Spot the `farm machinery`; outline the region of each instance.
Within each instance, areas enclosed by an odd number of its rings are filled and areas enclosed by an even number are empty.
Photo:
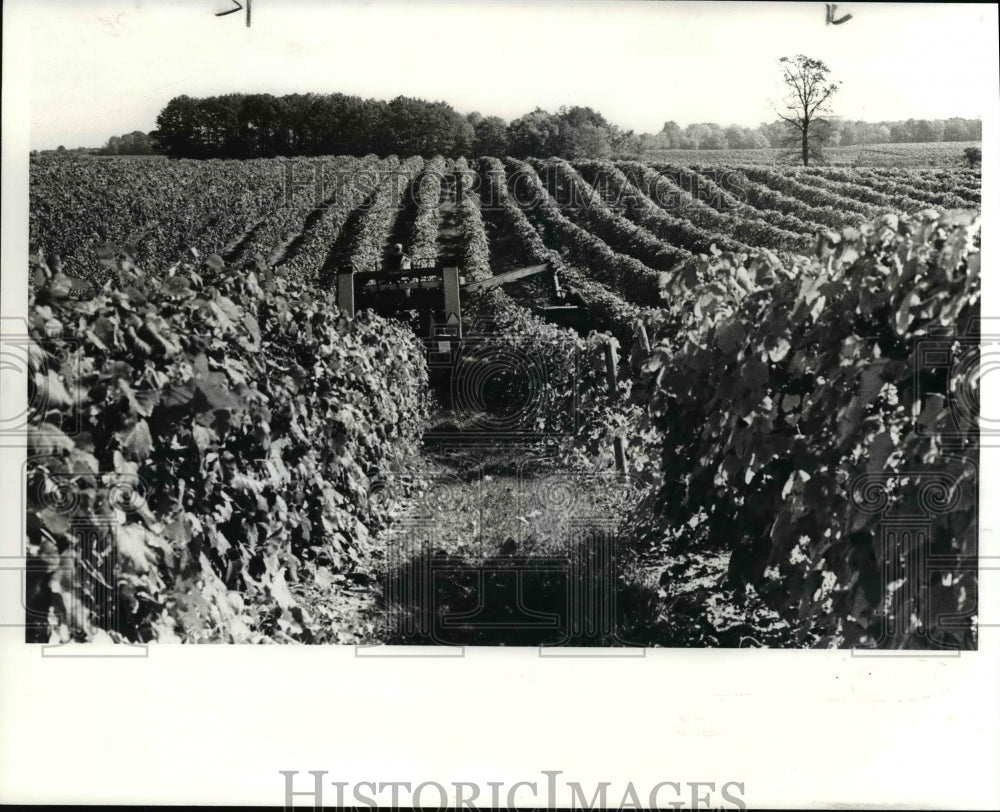
[[[438,264],[432,267],[407,268],[396,270],[357,271],[348,267],[337,274],[337,301],[341,311],[352,316],[359,310],[370,308],[382,315],[415,314],[420,335],[425,341],[428,352],[428,361],[433,367],[452,366],[458,361],[464,336],[462,301],[503,285],[540,276],[548,277],[550,289],[549,303],[533,308],[536,314],[554,323],[575,327],[587,322],[587,303],[576,292],[561,285],[555,263],[550,262],[520,268],[495,275],[485,279],[469,282],[461,276],[457,267]]]

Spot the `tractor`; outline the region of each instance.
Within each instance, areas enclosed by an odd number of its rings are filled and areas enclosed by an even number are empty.
[[[337,301],[341,311],[351,316],[358,310],[370,308],[382,315],[392,316],[415,311],[419,323],[414,325],[427,345],[429,362],[433,367],[453,366],[458,360],[463,339],[462,300],[500,286],[540,275],[548,275],[551,287],[549,303],[532,309],[536,314],[554,323],[571,327],[581,326],[587,322],[587,302],[572,289],[567,290],[560,284],[556,264],[550,261],[501,273],[483,280],[467,282],[455,266],[439,264],[432,267],[413,267],[394,270],[382,268],[371,271],[355,271],[352,266],[337,273]]]

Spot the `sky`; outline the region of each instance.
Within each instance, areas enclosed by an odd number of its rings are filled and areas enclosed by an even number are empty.
[[[466,1],[252,0],[251,27],[246,26],[245,11],[219,17],[214,14],[236,7],[233,0],[138,0],[115,2],[80,0],[8,0],[4,5],[4,37],[11,13],[30,30],[30,139],[32,148],[102,146],[111,135],[154,128],[157,112],[175,95],[205,96],[230,92],[338,92],[389,99],[399,94],[449,102],[461,112],[479,111],[512,119],[538,106],[552,111],[563,105],[590,105],[620,126],[640,132],[658,132],[665,121],[755,125],[775,119],[772,103],[781,97],[779,58],[800,52],[825,61],[842,84],[833,112],[848,119],[885,120],[982,116],[985,104],[997,104],[984,95],[983,77],[996,70],[996,9],[987,5],[841,3],[836,15],[853,14],[853,19],[839,26],[826,25],[824,3],[753,3],[604,0]]]

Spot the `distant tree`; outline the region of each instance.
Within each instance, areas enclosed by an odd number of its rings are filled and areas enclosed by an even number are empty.
[[[710,125],[702,123],[690,124],[685,128],[682,140],[682,144],[686,144],[691,145],[685,148],[698,149],[704,148],[712,133]]]
[[[981,137],[981,122],[979,122],[979,134],[974,137],[970,135],[970,129],[968,120],[957,118],[950,118],[945,121],[942,136],[942,140],[947,141],[955,141],[976,140]]]
[[[487,156],[502,157],[508,153],[508,131],[507,124],[502,118],[495,116],[489,116],[485,117],[479,116],[478,120],[473,123],[474,136],[472,152],[475,156]]]
[[[153,142],[147,134],[140,131],[135,131],[121,136],[111,136],[106,144],[97,154],[110,155],[147,155],[155,152]]]
[[[609,138],[611,151],[614,155],[625,156],[635,156],[637,157],[643,153],[644,149],[641,138],[633,130],[623,131],[613,127]]]
[[[202,101],[201,111],[206,132],[207,149],[211,157],[248,157],[252,155],[244,149],[243,138],[243,107],[247,97],[242,94],[226,94],[228,95],[210,97]]]
[[[532,156],[547,157],[557,154],[557,139],[560,129],[558,120],[550,113],[538,107],[532,111],[511,122],[508,129],[509,151],[516,157],[525,157]]]
[[[689,149],[708,149],[712,150],[729,148],[735,146],[730,142],[728,131],[734,129],[724,130],[720,125],[713,123],[695,123],[687,126],[676,140],[676,148]],[[741,129],[735,126],[735,130],[738,135]]]
[[[847,145],[896,141],[981,140],[981,121],[955,118],[944,121],[856,122],[836,121],[824,123],[820,116],[827,98],[839,85],[828,80],[824,64],[800,56],[784,59],[786,83],[792,96],[784,118],[752,128],[696,122],[683,129],[674,121],[665,122],[660,132],[640,135],[620,129],[591,107],[562,107],[556,114],[537,108],[506,125],[501,118],[476,112],[461,115],[446,103],[401,96],[389,101],[338,94],[231,94],[198,99],[180,95],[170,100],[157,117],[157,129],[147,134],[138,131],[111,137],[101,151],[105,154],[143,154],[159,151],[169,156],[199,158],[347,154],[443,155],[454,157],[465,154],[580,158],[639,154],[650,149],[752,149],[783,146],[791,140],[805,160],[815,156],[820,143]],[[799,98],[808,98],[811,104],[797,108]]]
[[[300,154],[304,151],[313,154],[340,154],[363,155],[368,153],[387,154],[393,151],[393,138],[389,130],[389,105],[382,101],[338,94],[302,97],[298,105],[304,110],[289,119],[293,138],[305,140],[304,144],[295,144],[290,154]],[[289,100],[293,97],[283,97],[282,101]]]
[[[271,155],[313,155],[328,152],[348,152],[331,148],[327,140],[333,128],[331,117],[332,97],[309,93],[305,94],[291,94],[279,97],[264,96],[252,101],[248,98],[243,113],[251,117],[260,117],[249,126],[263,125],[267,130],[269,118],[272,129],[269,140],[264,133],[258,142],[267,146]],[[272,100],[270,104],[265,99]]]
[[[241,157],[272,157],[281,153],[284,139],[282,138],[285,113],[276,97],[270,94],[252,94],[235,100],[232,106],[236,121],[235,131],[226,139],[226,154]]]
[[[908,119],[910,120],[897,122],[890,125],[890,138],[893,143],[908,143],[916,141],[916,122],[912,119]]]
[[[672,121],[668,121],[663,126],[661,133],[665,138],[667,142],[664,148],[677,148],[680,144],[682,136],[682,130],[676,122]]]
[[[918,120],[916,123],[915,132],[916,140],[922,143],[939,142],[943,140],[944,126],[944,122],[937,120]]]
[[[555,117],[558,129],[553,154],[567,158],[606,157],[611,151],[611,139],[617,135],[608,121],[597,111],[589,107],[574,106],[560,108]]]
[[[739,125],[730,125],[724,129],[725,139],[729,147],[733,149],[746,149],[749,138],[749,132],[748,128],[737,126]]]
[[[883,123],[866,124],[861,127],[865,137],[859,143],[871,144],[884,143],[890,142],[891,132],[889,126]]]
[[[780,147],[787,138],[787,126],[783,121],[779,120],[778,121],[763,123],[758,127],[758,131],[765,137],[770,147]]]
[[[824,146],[835,147],[844,145],[842,140],[843,136],[843,130],[838,121],[830,121],[826,129]]]
[[[159,150],[174,157],[206,157],[206,131],[202,123],[201,106],[199,101],[188,96],[183,95],[171,99],[157,116],[157,129],[150,133]]]
[[[849,146],[857,143],[858,134],[855,122],[849,121],[838,121],[837,124],[840,135],[839,146]]]
[[[448,130],[449,141],[442,145],[442,149],[435,151],[435,154],[440,153],[457,157],[471,153],[475,138],[475,131],[473,126],[465,120],[447,104],[442,103],[451,113],[449,119],[451,125]]]
[[[612,150],[611,138],[612,134],[608,128],[603,128],[590,123],[586,123],[576,127],[565,127],[561,135],[561,144],[558,154],[568,159],[589,158],[604,158],[611,154]]]
[[[445,102],[430,102],[401,96],[392,100],[388,105],[386,113],[386,128],[392,139],[391,151],[406,155],[422,155],[428,158],[438,154],[454,157],[467,153],[472,147],[474,136],[473,126]]]
[[[609,123],[600,113],[589,107],[562,107],[557,113],[553,114],[539,108],[511,122],[508,128],[508,151],[517,157],[535,156],[542,157],[558,156],[567,158],[606,157],[615,152],[638,151],[640,142],[633,132],[625,132]]]
[[[638,135],[638,148],[639,152],[647,152],[651,150],[664,149],[670,148],[670,144],[669,139],[665,138],[663,132],[654,134],[646,133]]]
[[[813,125],[823,120],[821,114],[828,111],[831,98],[839,89],[841,83],[832,81],[829,77],[830,70],[824,62],[800,54],[793,57],[784,57],[779,60],[783,67],[782,80],[786,88],[787,93],[778,114],[799,146],[801,159],[804,165],[808,165],[810,157],[818,155],[819,139],[815,139],[816,129]]]

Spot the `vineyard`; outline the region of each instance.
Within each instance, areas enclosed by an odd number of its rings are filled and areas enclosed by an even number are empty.
[[[690,164],[688,156],[664,161],[354,157],[190,161],[35,159],[31,163],[29,303],[28,639],[33,642],[444,642],[975,648],[978,461],[976,350],[978,346],[980,170],[953,164],[787,168],[762,162]],[[378,270],[398,243],[419,266],[453,265],[469,284],[540,262],[550,264],[586,317],[578,324],[547,317],[547,283],[528,277],[463,301],[473,363],[442,393],[413,320],[364,310],[351,319],[337,308],[336,274]],[[558,614],[560,597],[605,578],[617,613],[610,627],[557,634],[512,626],[508,610],[524,603],[504,579],[515,564],[528,572],[531,611]],[[431,595],[438,614],[468,615],[477,603],[470,577],[487,571],[498,605],[489,625],[462,624],[448,636],[423,625],[415,581],[444,561],[454,577]],[[596,571],[588,534],[597,528],[615,540],[615,567]],[[437,540],[411,550],[413,526]],[[514,432],[518,442],[496,445],[489,438]],[[551,560],[570,562],[557,578]]]

